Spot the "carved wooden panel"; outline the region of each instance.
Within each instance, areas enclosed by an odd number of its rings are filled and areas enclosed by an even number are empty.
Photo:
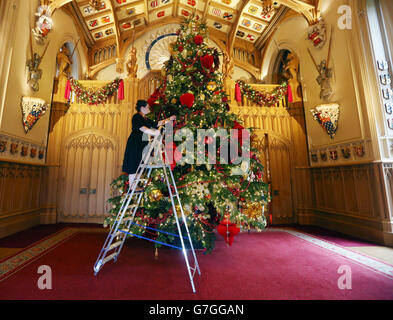
[[[154,71],[149,72],[140,82],[140,95],[141,99],[148,99],[154,91],[160,84],[162,79],[161,72],[161,71],[154,70]]]
[[[38,209],[40,206],[40,200],[39,198],[40,194],[41,178],[43,167],[31,165],[6,162],[0,162],[0,217],[22,212],[26,212],[30,210]]]

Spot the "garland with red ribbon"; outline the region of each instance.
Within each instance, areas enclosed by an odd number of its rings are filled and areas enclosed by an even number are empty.
[[[261,106],[267,107],[271,107],[279,104],[280,101],[286,96],[288,91],[288,87],[287,83],[283,83],[272,91],[271,92],[259,91],[253,89],[250,85],[246,83],[242,80],[237,80],[236,83],[242,94],[246,96],[246,98],[257,104]],[[236,94],[236,100],[241,103],[241,96],[238,94]]]
[[[78,99],[87,104],[91,105],[104,104],[108,99],[114,95],[117,90],[118,94],[118,99],[123,101],[124,97],[124,82],[122,79],[118,78],[107,84],[101,88],[97,90],[87,89],[76,80],[71,77],[67,82],[65,90],[65,99],[68,100],[70,99],[71,90],[75,93]]]

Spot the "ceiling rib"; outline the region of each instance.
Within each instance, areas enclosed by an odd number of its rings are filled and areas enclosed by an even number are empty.
[[[259,50],[261,50],[265,44],[266,42],[275,31],[276,30],[279,23],[287,13],[290,9],[289,8],[285,6],[281,6],[280,8],[273,18],[270,23],[260,36],[255,43],[255,47]]]
[[[114,20],[115,28],[116,42],[117,46],[116,47],[116,51],[117,57],[121,58],[120,57],[120,51],[121,41],[121,37],[118,20],[117,16],[115,13],[114,5],[113,1],[115,0],[109,0],[110,7],[112,11],[112,13]]]
[[[78,6],[75,2],[71,2],[69,7],[71,11],[76,18],[76,20],[80,27],[83,32],[83,36],[88,47],[93,47],[95,43],[95,42],[86,24],[81,12],[80,11]]]
[[[144,1],[145,15],[145,20],[147,27],[149,24],[149,15],[148,4],[148,0],[146,0]]]
[[[244,11],[245,11],[246,6],[250,3],[251,0],[242,0],[240,8],[237,13],[237,16],[233,27],[229,35],[227,43],[227,50],[229,54],[231,54],[235,39],[237,31],[239,27],[239,23]]]
[[[181,0],[174,0],[173,10],[172,15],[173,17],[177,17],[178,16],[178,12],[179,2]]]
[[[207,0],[205,4],[204,12],[203,13],[202,22],[205,23],[207,18],[208,13],[210,5],[212,1],[213,0]]]

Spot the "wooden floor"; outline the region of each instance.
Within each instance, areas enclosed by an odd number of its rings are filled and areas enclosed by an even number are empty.
[[[370,246],[368,247],[348,247],[348,249],[355,251],[362,254],[376,258],[382,261],[393,265],[393,248],[389,247],[377,246]]]
[[[13,255],[18,252],[22,250],[24,248],[0,248],[0,261],[8,257]]]

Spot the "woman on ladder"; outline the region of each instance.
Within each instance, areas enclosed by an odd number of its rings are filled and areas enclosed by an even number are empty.
[[[135,177],[135,174],[142,158],[142,154],[143,150],[148,143],[149,142],[142,139],[144,133],[153,136],[157,136],[161,133],[157,128],[167,123],[176,119],[176,115],[169,118],[156,122],[147,118],[146,115],[150,113],[150,107],[146,100],[138,100],[136,106],[137,113],[132,117],[132,131],[128,139],[125,151],[122,169],[125,172],[129,174],[129,184],[131,187]]]

